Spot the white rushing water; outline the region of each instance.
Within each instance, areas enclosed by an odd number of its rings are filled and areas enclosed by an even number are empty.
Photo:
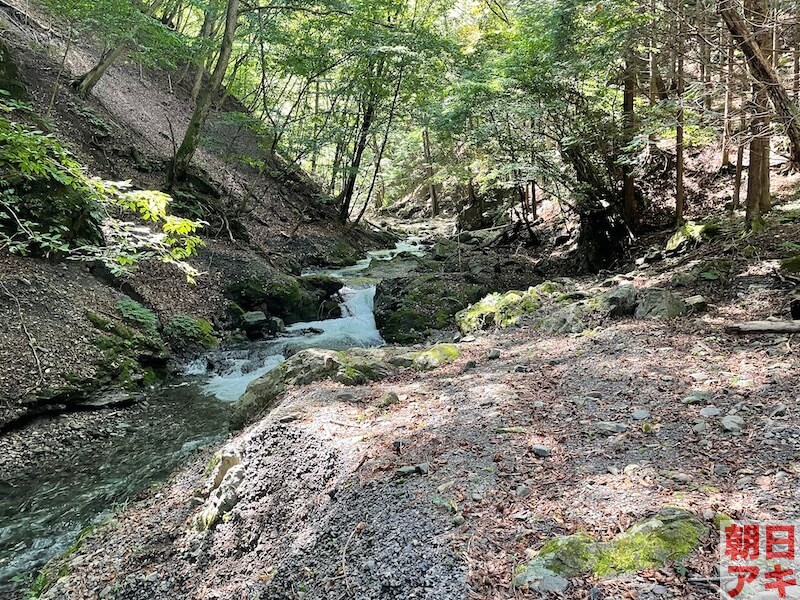
[[[234,402],[244,393],[249,383],[273,369],[291,355],[302,349],[313,348],[340,350],[357,347],[378,347],[385,343],[377,328],[373,310],[377,281],[357,277],[375,260],[390,260],[402,252],[408,252],[418,255],[425,254],[419,240],[412,239],[397,244],[395,248],[368,252],[366,257],[354,265],[333,270],[314,270],[307,273],[322,274],[343,279],[347,283],[340,291],[342,317],[310,322],[295,323],[286,328],[286,337],[253,343],[244,348],[220,352],[211,359],[217,364],[211,365],[204,359],[187,366],[186,374],[201,375],[210,371],[212,375],[202,388],[222,401]]]

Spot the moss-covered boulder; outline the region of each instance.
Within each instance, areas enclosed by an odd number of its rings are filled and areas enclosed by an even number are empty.
[[[459,349],[454,344],[438,344],[429,349],[418,353],[413,356],[413,365],[420,370],[429,370],[437,368],[445,364],[456,360],[460,355]]]
[[[639,300],[635,312],[636,318],[660,319],[669,319],[685,315],[687,311],[686,305],[680,297],[665,289],[661,288],[649,288],[639,293]]]
[[[459,356],[459,350],[453,345],[441,344],[426,351],[414,352],[404,347],[390,347],[366,349],[357,348],[344,351],[310,349],[299,352],[266,374],[250,383],[245,393],[233,405],[230,421],[232,429],[240,429],[260,414],[274,407],[279,398],[288,386],[306,385],[316,381],[332,380],[345,385],[358,385],[386,378],[402,368],[432,369],[453,360]]]
[[[517,568],[514,579],[514,586],[540,589],[540,584],[545,578],[570,577],[586,573],[601,577],[622,573],[631,573],[644,569],[657,568],[668,563],[680,562],[700,546],[701,540],[707,529],[701,521],[684,509],[667,507],[651,517],[638,522],[609,542],[597,542],[589,535],[582,533],[555,538],[546,543],[531,560]]]
[[[702,223],[694,221],[689,221],[678,228],[676,232],[671,236],[667,242],[665,249],[669,252],[676,252],[696,246],[703,242],[713,238],[720,234],[721,230],[719,225],[711,223]]]
[[[781,270],[787,273],[800,273],[800,255],[795,255],[781,260],[780,266]]]
[[[378,285],[375,300],[375,315],[377,327],[386,341],[396,343],[414,343],[420,341],[432,330],[443,329],[454,325],[454,315],[472,303],[476,302],[489,291],[484,285],[468,282],[458,275],[431,274],[385,280]]]
[[[172,348],[181,353],[195,353],[210,349],[218,342],[213,333],[213,327],[207,320],[189,315],[179,314],[172,317],[163,328],[163,337]]]
[[[467,334],[494,327],[505,328],[516,324],[523,315],[531,314],[537,310],[541,303],[541,297],[535,288],[530,288],[526,291],[518,291],[514,290],[503,293],[494,293],[490,294],[456,314],[456,322],[461,332]]]
[[[249,276],[230,285],[226,290],[226,296],[243,312],[262,312],[266,315],[276,316],[288,323],[311,321],[323,318],[339,317],[338,303],[331,300],[343,286],[343,282],[335,278],[319,275],[314,275],[297,278],[288,275],[274,274],[267,276]]]

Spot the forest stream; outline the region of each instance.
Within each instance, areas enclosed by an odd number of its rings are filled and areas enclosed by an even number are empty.
[[[68,550],[83,529],[106,519],[119,507],[134,498],[144,489],[164,481],[173,469],[198,448],[219,442],[226,437],[228,409],[252,381],[281,363],[286,357],[304,348],[344,349],[354,347],[373,347],[385,344],[374,323],[373,304],[377,280],[358,276],[374,260],[389,260],[401,252],[424,253],[418,239],[411,239],[391,249],[371,251],[354,266],[314,272],[344,279],[346,283],[340,293],[342,318],[292,324],[281,337],[255,342],[243,347],[219,349],[185,367],[184,374],[167,386],[155,389],[149,397],[132,409],[115,409],[107,417],[115,422],[113,433],[104,438],[76,437],[73,452],[54,456],[33,450],[33,454],[46,456],[37,466],[33,477],[0,480],[0,592],[8,592],[26,585],[31,575],[51,558]],[[80,428],[70,421],[70,414],[33,423],[28,428]]]

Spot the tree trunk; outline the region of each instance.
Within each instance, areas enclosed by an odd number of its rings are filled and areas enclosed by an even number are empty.
[[[429,133],[427,127],[423,131],[423,149],[425,161],[426,173],[428,181],[429,195],[431,203],[432,216],[434,217],[438,216],[440,211],[436,186],[434,180],[434,173]]]
[[[635,116],[634,111],[635,89],[635,75],[630,61],[626,66],[623,84],[623,128],[625,132],[625,137],[628,142],[632,141],[635,133]],[[627,227],[633,231],[638,230],[638,209],[635,192],[635,184],[633,172],[633,165],[626,161],[623,167],[623,211]]]
[[[740,141],[737,147],[737,156],[732,203],[732,211],[736,211],[740,208],[741,186],[742,181],[744,146],[744,142]],[[740,126],[740,135],[744,133],[746,125],[744,112],[742,112]]]
[[[216,18],[216,12],[209,8],[204,11],[204,18],[198,38],[201,45],[199,56],[196,62],[196,70],[191,91],[191,99],[196,102],[202,88],[202,84],[207,68],[207,61],[210,53],[210,49],[207,45],[211,37],[213,31]]]
[[[377,100],[373,95],[368,100],[365,107],[358,138],[356,144],[351,165],[341,194],[341,198],[339,220],[342,225],[347,223],[360,167],[364,152],[366,148],[370,129],[375,116]]]
[[[722,150],[721,167],[724,168],[730,166],[730,142],[732,130],[731,114],[732,108],[732,100],[733,96],[732,91],[733,80],[734,46],[730,45],[727,51],[727,57],[725,75],[724,114],[723,119]]]
[[[78,79],[75,85],[78,95],[82,98],[86,98],[111,66],[127,51],[128,47],[127,43],[123,42],[116,47],[105,52],[98,63],[89,71]],[[163,3],[163,0],[155,0],[146,10],[147,17],[153,17],[155,13]]]
[[[678,0],[678,16],[679,24],[676,74],[678,103],[677,114],[676,138],[676,222],[678,226],[683,225],[685,200],[684,183],[684,108],[683,104],[684,86],[684,33],[683,0]]]
[[[235,33],[238,23],[238,12],[239,0],[228,0],[226,14],[225,28],[218,58],[213,72],[203,88],[199,96],[182,142],[176,153],[171,167],[169,184],[172,185],[185,178],[191,161],[198,147],[202,133],[210,112],[214,98],[219,90],[229,63],[232,52]]]
[[[797,169],[800,165],[800,126],[797,121],[798,112],[779,76],[762,49],[761,44],[748,25],[733,5],[733,0],[720,0],[719,7],[719,12],[739,48],[744,54],[751,76],[764,87],[779,119],[785,128],[790,141],[790,166]],[[763,4],[757,0],[762,9],[759,13],[762,19],[766,14]],[[761,38],[765,34],[761,33],[757,38]]]

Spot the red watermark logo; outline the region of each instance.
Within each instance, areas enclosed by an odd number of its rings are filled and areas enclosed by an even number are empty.
[[[786,598],[800,598],[800,550],[797,543],[797,535],[800,531],[800,523],[723,521],[721,525],[720,538],[720,574],[722,599],[749,599],[768,600]]]

